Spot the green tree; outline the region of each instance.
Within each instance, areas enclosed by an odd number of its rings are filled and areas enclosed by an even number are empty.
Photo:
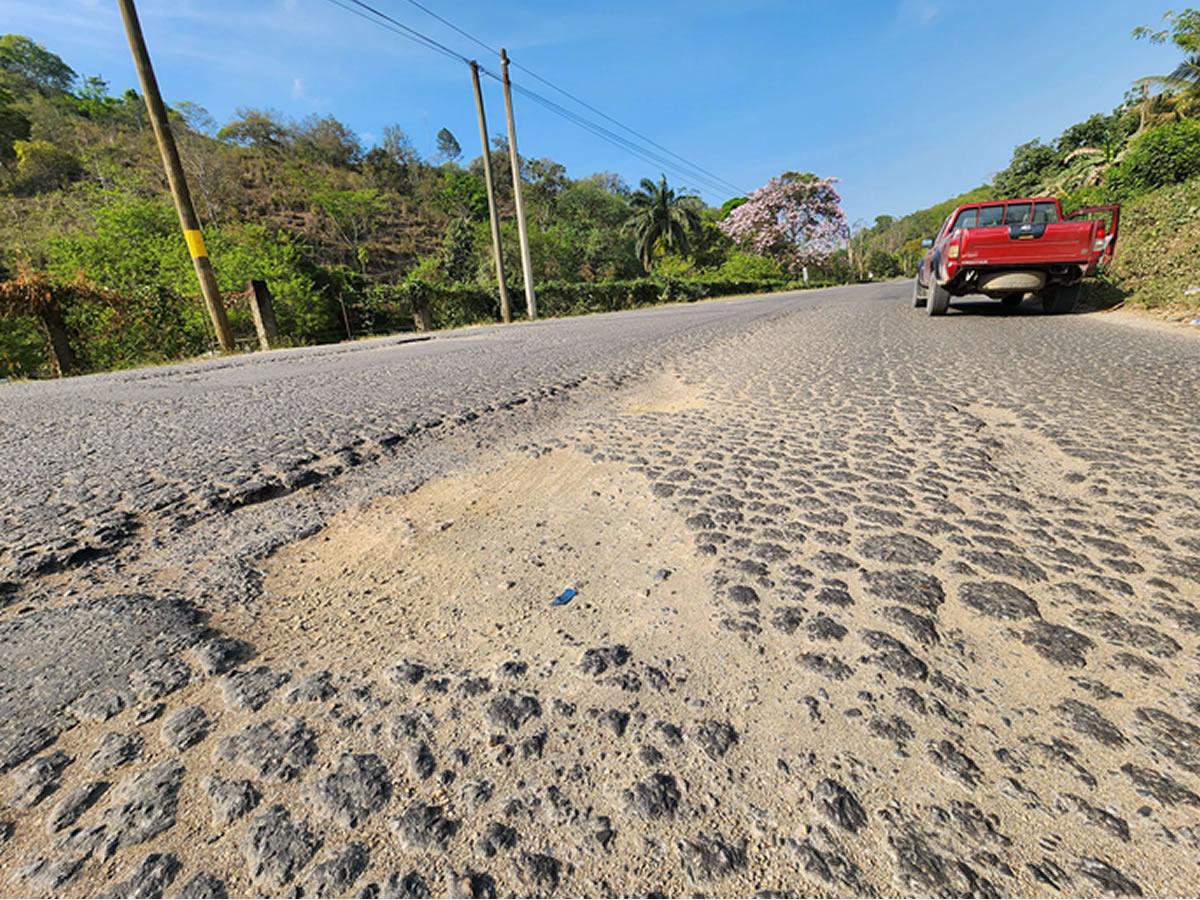
[[[1015,147],[1010,165],[995,175],[994,184],[999,195],[1003,197],[1016,197],[1027,196],[1035,192],[1048,175],[1059,168],[1061,164],[1057,153],[1054,148],[1037,139]]]
[[[363,149],[358,138],[351,129],[334,117],[330,116],[319,117],[314,115],[307,118],[293,129],[294,144],[302,156],[314,162],[338,168],[353,168],[362,161]]]
[[[486,186],[482,178],[455,166],[449,166],[442,169],[440,190],[437,196],[438,205],[447,213],[453,217],[469,220],[481,220],[487,216],[487,203]]]
[[[1109,115],[1095,114],[1083,122],[1069,126],[1053,143],[1062,160],[1062,170],[1046,181],[1046,192],[1061,196],[1100,184],[1105,174],[1116,162],[1125,144],[1138,127],[1138,115],[1128,108],[1120,108]]]
[[[16,157],[17,192],[27,194],[37,194],[62,188],[83,176],[83,167],[74,155],[45,140],[22,141],[13,143]]]
[[[555,203],[554,224],[578,252],[578,261],[575,269],[562,277],[590,280],[633,277],[641,271],[636,259],[633,240],[622,227],[629,216],[629,205],[622,194],[608,189],[612,182],[592,178],[570,183],[558,193]]]
[[[365,274],[369,260],[367,245],[388,205],[380,192],[372,188],[349,190],[322,188],[310,195],[313,205],[320,213],[325,224],[328,238],[342,250],[346,260],[356,265]]]
[[[1093,148],[1101,150],[1109,157],[1114,157],[1126,139],[1133,133],[1137,125],[1136,117],[1124,108],[1110,114],[1094,114],[1084,121],[1067,127],[1054,142],[1054,147],[1064,159],[1074,152],[1084,149]]]
[[[1178,107],[1180,112],[1186,115],[1194,114],[1200,111],[1200,11],[1190,7],[1178,12],[1169,11],[1163,15],[1167,27],[1157,30],[1142,25],[1132,31],[1136,39],[1146,39],[1155,44],[1172,43],[1183,52],[1184,58],[1170,74],[1149,76],[1135,83],[1145,88],[1156,85],[1168,92],[1178,95]],[[1141,129],[1145,129],[1149,124],[1143,115]]]
[[[719,209],[719,219],[723,220],[735,209],[747,202],[748,198],[739,196],[726,200]]]
[[[77,74],[58,56],[26,36],[14,34],[0,35],[0,72],[6,73],[18,89],[33,90],[46,95],[69,93]]]
[[[544,227],[548,227],[555,218],[555,207],[557,199],[569,183],[564,166],[550,158],[528,160],[525,166],[525,176],[528,180],[525,197],[531,216]]]
[[[462,154],[461,146],[451,131],[443,126],[436,135],[437,154],[442,162],[450,162],[458,160]]]
[[[874,278],[892,278],[901,274],[901,268],[896,256],[881,249],[875,248],[868,253],[866,260],[866,268]]]
[[[780,266],[775,260],[755,254],[734,250],[722,264],[718,271],[720,277],[732,280],[756,281],[761,280],[782,279],[784,274]]]
[[[1113,192],[1125,197],[1135,196],[1159,186],[1182,182],[1200,175],[1200,122],[1193,120],[1182,120],[1151,129],[1132,141],[1119,164],[1109,171],[1104,184]]]
[[[683,255],[689,254],[690,235],[698,229],[700,221],[697,198],[686,194],[677,194],[675,190],[669,187],[664,174],[657,183],[649,179],[642,179],[639,189],[633,193],[630,202],[633,212],[625,226],[635,239],[635,250],[646,272],[651,272],[655,247],[660,243],[668,250]]]
[[[451,282],[465,282],[471,280],[475,270],[474,249],[474,229],[471,223],[465,219],[459,218],[451,221],[445,235],[439,259],[440,268],[446,279]]]
[[[399,126],[389,125],[384,128],[382,142],[368,151],[364,157],[362,165],[363,171],[371,185],[377,188],[391,190],[404,194],[411,193],[421,161],[420,157],[408,135]]]
[[[249,108],[238,108],[236,112],[237,118],[227,124],[218,131],[217,136],[220,140],[239,146],[280,153],[290,148],[294,138],[294,130],[275,111]]]
[[[14,146],[15,142],[27,139],[30,134],[31,123],[25,115],[13,105],[13,96],[0,87],[0,165],[11,162],[16,156]]]

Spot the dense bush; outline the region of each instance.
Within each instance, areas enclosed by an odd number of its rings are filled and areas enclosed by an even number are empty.
[[[420,310],[428,310],[433,328],[449,328],[496,320],[499,315],[499,297],[491,288],[470,284],[456,284],[450,285],[415,279],[409,279],[398,283],[375,285],[369,288],[354,308],[355,321],[365,330],[375,334],[416,328]]]
[[[1193,120],[1182,120],[1151,129],[1132,141],[1119,164],[1110,170],[1105,180],[1105,186],[1119,197],[1133,197],[1159,186],[1179,183],[1200,175],[1200,122]]]
[[[764,280],[739,280],[715,278],[676,279],[656,277],[594,282],[549,281],[537,285],[538,311],[540,316],[557,317],[631,309],[665,303],[802,288],[803,284],[780,279]],[[499,298],[494,288],[476,285],[448,285],[412,279],[394,284],[373,286],[365,292],[361,302],[354,307],[355,321],[373,332],[405,330],[414,326],[414,318],[422,306],[429,308],[433,328],[448,328],[495,321],[499,318]],[[510,290],[515,315],[521,312],[521,294]]]
[[[75,156],[45,140],[28,141],[18,140],[12,144],[16,159],[16,180],[14,191],[20,194],[35,194],[60,189],[82,177],[84,168]]]
[[[34,318],[30,317],[13,317],[5,321],[0,329],[0,378],[13,377],[28,377],[41,374],[45,366],[44,347],[45,339]]]
[[[628,280],[590,283],[566,282],[552,282],[538,286],[539,313],[548,316],[563,316],[631,309],[657,304],[761,293],[803,287],[803,284],[782,280],[738,280],[715,278],[700,278],[682,279],[654,277]]]
[[[867,267],[870,274],[875,278],[891,278],[901,275],[901,263],[897,255],[877,248],[871,251],[867,258]]]
[[[719,268],[718,273],[720,277],[726,279],[747,281],[756,280],[778,280],[784,277],[782,270],[776,261],[763,256],[739,251],[733,251]]]
[[[211,347],[210,324],[201,305],[163,288],[141,287],[127,294],[108,297],[82,299],[65,306],[63,315],[81,370],[102,370],[126,368],[137,365],[174,360],[205,353]]]
[[[144,198],[113,192],[98,192],[98,203],[92,211],[91,227],[51,241],[47,247],[48,269],[62,280],[82,277],[101,288],[129,297],[145,297],[147,286],[161,290],[158,296],[194,297],[197,290],[193,265],[180,235],[177,216],[166,198]],[[249,279],[267,280],[275,300],[280,331],[299,344],[321,339],[338,329],[337,307],[320,283],[336,280],[309,263],[295,239],[283,232],[273,232],[261,225],[236,223],[207,230],[206,240],[220,289],[227,294],[244,291]],[[199,311],[199,300],[187,301]],[[132,318],[127,326],[138,327]]]

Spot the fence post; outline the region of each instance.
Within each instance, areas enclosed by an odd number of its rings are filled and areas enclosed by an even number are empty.
[[[413,313],[414,325],[417,331],[431,331],[433,327],[432,311],[427,299],[423,297],[413,302]]]
[[[273,307],[273,299],[265,280],[251,280],[248,288],[249,303],[261,350],[269,350],[278,345],[279,337],[277,323]]]

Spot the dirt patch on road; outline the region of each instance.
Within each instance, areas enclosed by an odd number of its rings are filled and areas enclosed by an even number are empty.
[[[1118,308],[1097,311],[1096,315],[1100,316],[1102,321],[1119,324],[1128,327],[1159,331],[1165,331],[1176,334],[1189,334],[1200,336],[1200,327],[1193,323],[1200,320],[1200,310],[1174,309],[1154,309],[1132,306],[1123,306]]]
[[[702,387],[698,384],[686,382],[677,375],[671,374],[663,374],[653,380],[626,402],[624,409],[627,414],[660,413],[676,413],[703,408],[705,404]]]
[[[253,623],[222,623],[235,633],[253,633],[261,656],[306,659],[312,666],[367,666],[410,653],[435,654],[455,665],[486,665],[562,641],[563,629],[580,639],[626,640],[635,635],[668,645],[697,619],[686,606],[706,603],[705,568],[693,553],[688,533],[679,517],[655,503],[646,483],[619,464],[593,462],[576,451],[558,450],[536,457],[512,457],[492,468],[435,480],[407,496],[385,498],[339,515],[322,533],[284,550],[274,558]],[[564,607],[549,607],[550,601],[569,586],[579,595]],[[663,614],[663,602],[675,605],[674,615]]]

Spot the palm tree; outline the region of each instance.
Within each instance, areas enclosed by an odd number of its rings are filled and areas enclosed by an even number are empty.
[[[626,230],[635,237],[637,253],[647,274],[651,271],[654,250],[660,239],[669,250],[685,255],[689,252],[689,234],[700,228],[699,199],[690,194],[677,194],[675,190],[668,187],[664,174],[657,183],[649,179],[642,179],[639,189],[634,192],[630,200],[633,213],[625,225]]]
[[[1185,52],[1184,58],[1169,75],[1148,76],[1133,83],[1141,92],[1139,133],[1165,120],[1195,114],[1200,108],[1200,11],[1189,8],[1179,13],[1169,11],[1163,16],[1169,26],[1158,31],[1146,26],[1135,28],[1132,35],[1137,39],[1146,39],[1155,44],[1172,43]],[[1158,85],[1163,90],[1153,93],[1149,90],[1152,85]]]

